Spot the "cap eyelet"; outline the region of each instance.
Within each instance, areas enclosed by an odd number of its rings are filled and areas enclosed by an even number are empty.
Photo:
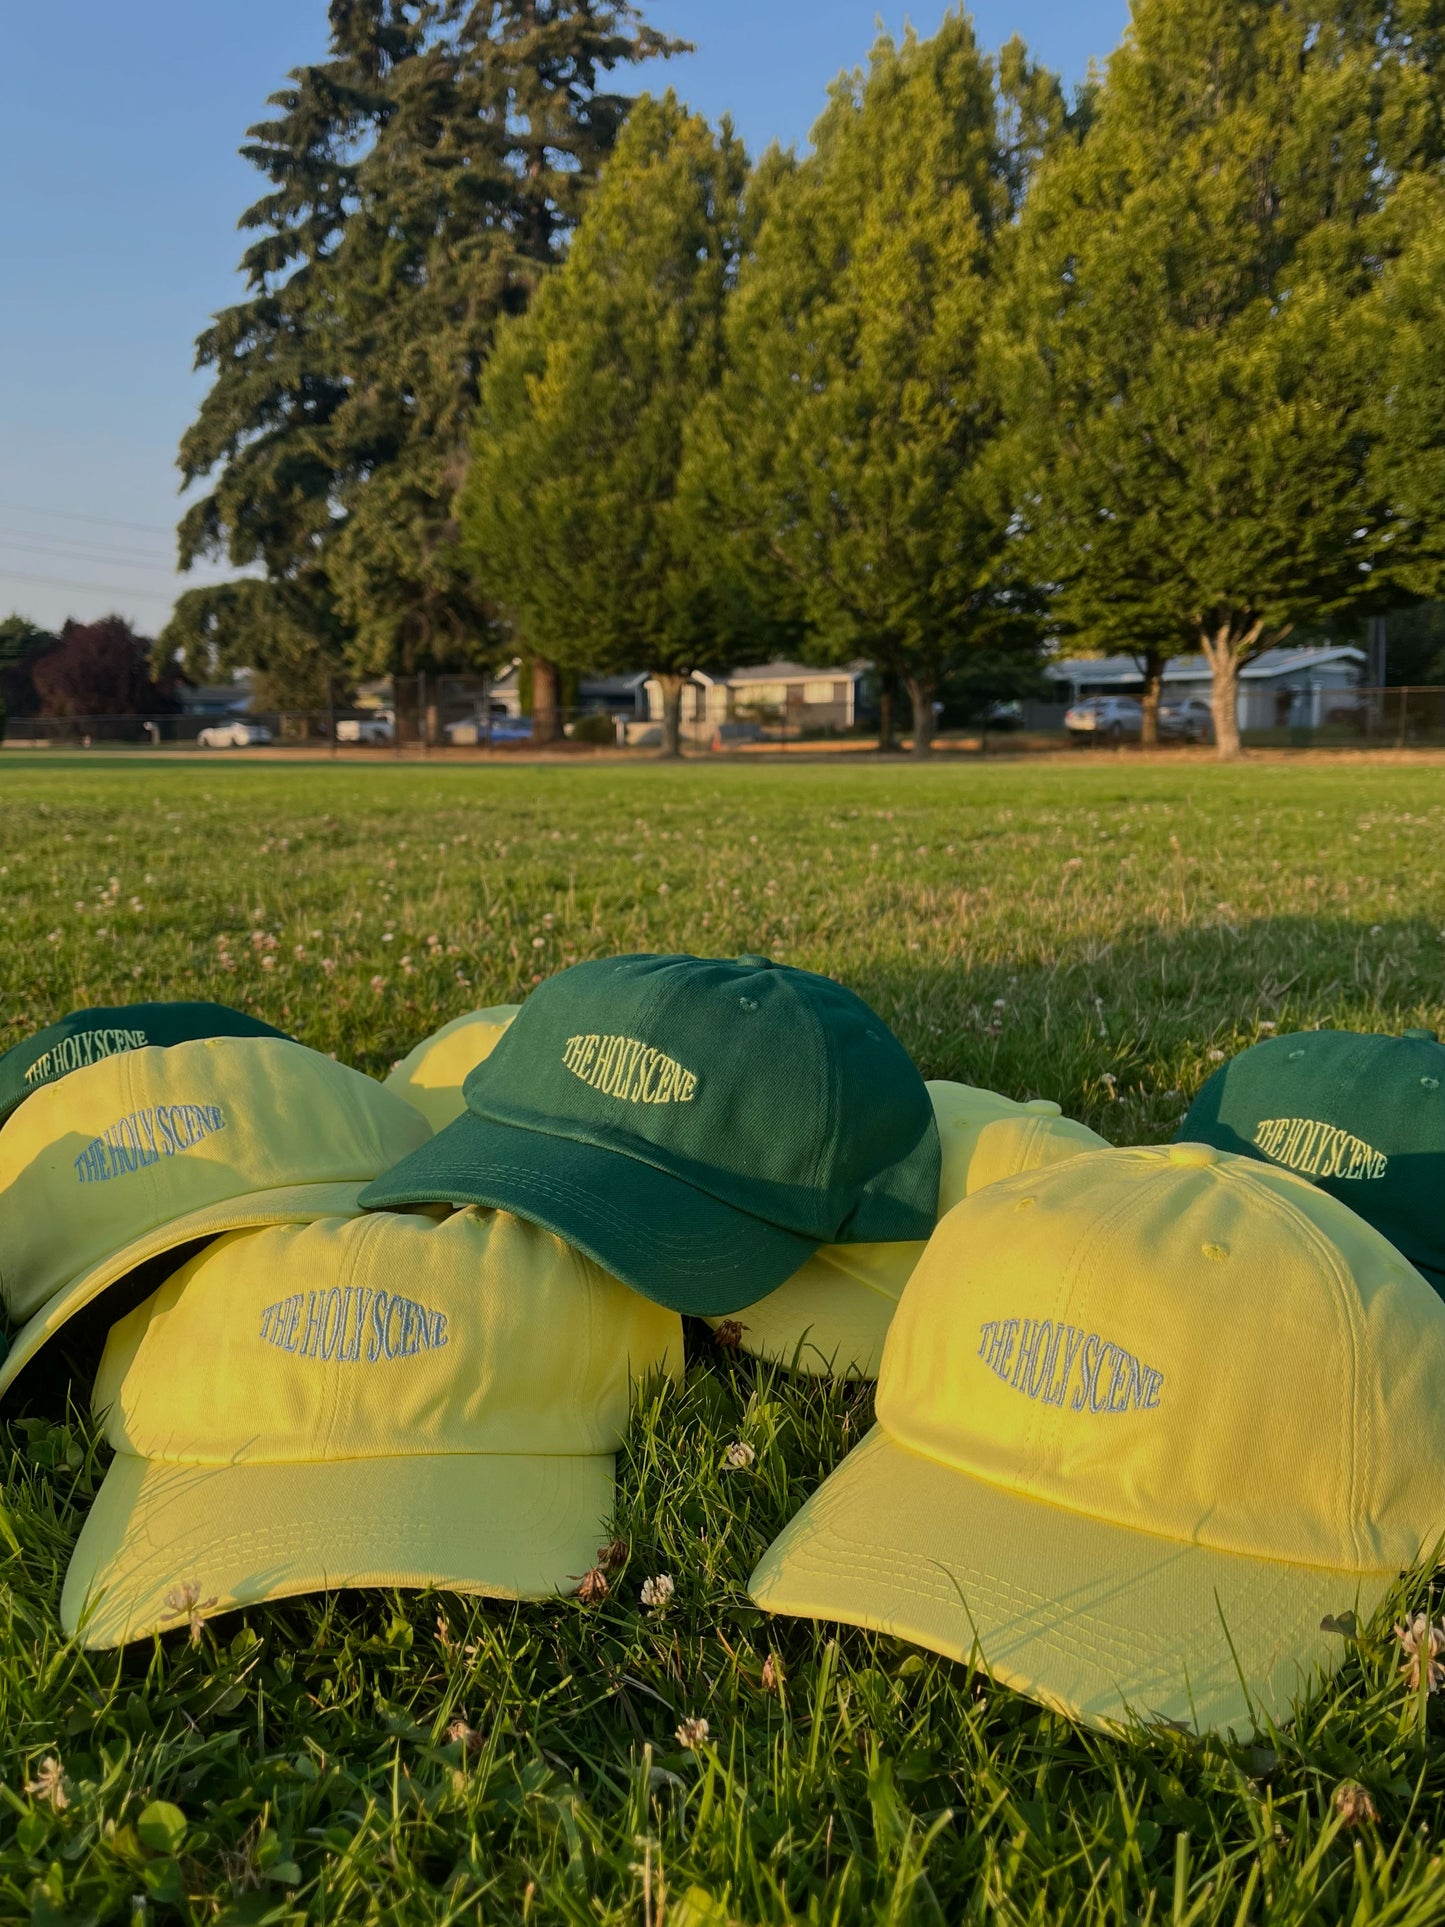
[[[1035,1206],[1037,1201],[1034,1196],[1025,1196],[1016,1201],[1015,1210],[1020,1211]]]
[[[1429,1076],[1421,1076],[1420,1083],[1423,1089],[1430,1090],[1435,1090],[1439,1088],[1440,1080],[1437,1078]]]
[[[1204,1256],[1212,1261],[1223,1262],[1227,1260],[1230,1254],[1227,1246],[1212,1242],[1206,1242],[1200,1247]]]
[[[739,1005],[742,1010],[749,1013],[753,1013],[757,1011],[759,1006],[757,1001],[744,997],[739,997]]]

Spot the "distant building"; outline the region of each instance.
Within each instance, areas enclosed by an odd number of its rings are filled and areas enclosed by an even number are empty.
[[[250,707],[251,693],[249,678],[221,685],[178,685],[176,696],[181,714],[207,720],[224,720],[245,714]]]
[[[859,717],[863,681],[871,665],[860,662],[834,668],[819,668],[783,660],[737,670],[693,673],[682,695],[682,726],[684,734],[695,739],[708,738],[723,723],[757,723],[761,728],[789,733],[852,729]],[[661,685],[652,677],[645,680],[648,720],[660,721],[663,707]]]
[[[1364,650],[1348,645],[1312,645],[1269,649],[1240,669],[1237,714],[1241,730],[1320,726],[1343,712],[1353,713],[1367,658]],[[1144,682],[1139,660],[1130,654],[1091,658],[1076,658],[1045,665],[1043,674],[1060,690],[1060,700],[1072,703],[1092,695],[1141,693]],[[1165,696],[1210,698],[1211,678],[1208,663],[1201,654],[1170,659],[1162,670]]]

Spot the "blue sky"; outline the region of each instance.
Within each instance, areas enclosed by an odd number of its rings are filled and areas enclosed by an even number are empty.
[[[325,0],[64,0],[50,0],[7,17],[5,77],[0,84],[0,615],[15,608],[46,624],[117,609],[151,633],[163,623],[173,595],[190,580],[173,574],[177,442],[204,390],[191,368],[194,338],[212,312],[238,297],[236,219],[262,187],[235,149],[288,69],[324,52]],[[831,77],[865,57],[877,23],[932,32],[945,11],[943,0],[922,0],[907,10],[890,0],[653,0],[646,12],[655,25],[695,43],[697,52],[657,72],[710,118],[728,111],[753,152],[772,141],[804,143]],[[1017,32],[1072,84],[1116,43],[1127,20],[1127,0],[981,0],[973,11],[981,41],[990,48]]]

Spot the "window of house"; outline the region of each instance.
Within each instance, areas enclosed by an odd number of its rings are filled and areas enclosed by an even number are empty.
[[[831,681],[815,680],[803,684],[803,700],[810,705],[826,705],[843,698],[841,692],[844,686],[835,684]]]

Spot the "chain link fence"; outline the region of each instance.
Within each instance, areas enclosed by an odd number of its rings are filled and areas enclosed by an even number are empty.
[[[329,704],[323,708],[140,716],[9,717],[4,739],[7,747],[178,749],[204,752],[257,748],[328,754],[422,758],[544,746],[534,721],[496,698],[483,678],[419,677],[396,680],[391,702],[383,706]],[[1445,686],[1276,691],[1268,708],[1255,701],[1241,721],[1244,743],[1255,748],[1445,748]],[[661,726],[655,719],[590,707],[558,710],[559,747],[652,749],[660,746]],[[1063,747],[1062,707],[1036,705],[962,733],[961,747],[986,747],[995,752]],[[708,739],[722,749],[808,743],[797,731],[750,724],[708,729]],[[876,742],[876,726],[863,725],[857,732],[830,732],[830,741]],[[1112,734],[1098,747],[1129,748],[1132,737]],[[694,734],[691,747],[705,746]]]

